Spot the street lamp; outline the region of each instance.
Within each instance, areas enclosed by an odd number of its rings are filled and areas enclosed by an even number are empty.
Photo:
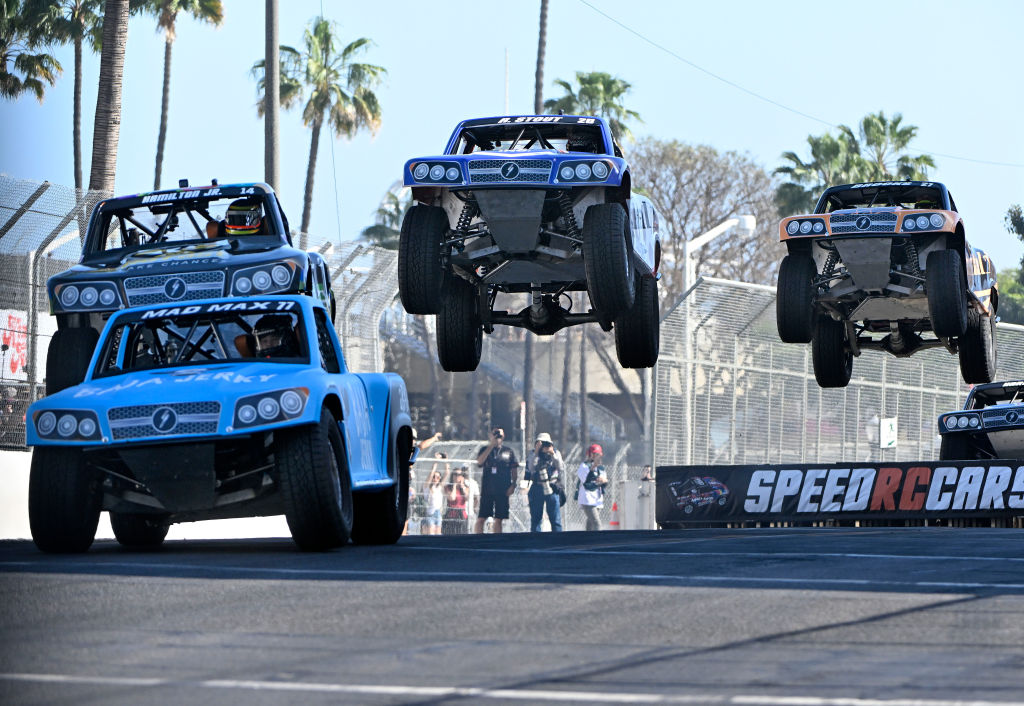
[[[738,228],[738,234],[742,237],[748,237],[753,234],[756,226],[756,218],[752,215],[740,215],[728,219],[706,232],[688,241],[684,241],[683,274],[683,288],[684,296],[695,283],[697,278],[695,256],[698,251],[714,239],[724,234],[731,232],[734,228]]]

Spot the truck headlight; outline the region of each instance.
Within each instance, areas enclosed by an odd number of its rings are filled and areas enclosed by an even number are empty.
[[[239,429],[290,420],[300,416],[304,409],[309,396],[309,390],[305,388],[292,388],[251,395],[241,398],[236,402],[233,427]]]

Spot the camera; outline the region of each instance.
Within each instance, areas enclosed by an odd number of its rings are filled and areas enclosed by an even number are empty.
[[[502,430],[500,429],[494,429],[492,433],[495,439],[496,438],[503,438],[504,435]]]
[[[553,467],[554,457],[552,444],[546,442],[542,444],[537,456],[536,466],[535,468],[537,481],[541,486],[545,496],[552,494],[553,490],[550,483],[549,469]]]

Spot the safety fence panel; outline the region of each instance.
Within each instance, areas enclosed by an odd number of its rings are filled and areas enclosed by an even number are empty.
[[[821,389],[815,381],[809,344],[781,344],[775,326],[775,288],[705,278],[662,319],[661,354],[656,368],[654,457],[658,465],[744,464],[853,461],[912,461],[938,458],[937,415],[960,408],[969,388],[962,380],[957,357],[942,348],[927,349],[901,359],[880,351],[866,351],[854,360],[852,382],[845,388]],[[997,325],[998,380],[1024,375],[1024,326]]]

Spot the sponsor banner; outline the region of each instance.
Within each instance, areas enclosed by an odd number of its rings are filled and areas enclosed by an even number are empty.
[[[656,519],[659,525],[688,522],[815,521],[826,519],[888,519],[1015,516],[1024,515],[1024,459],[973,461],[939,461],[904,463],[839,463],[827,465],[662,466],[657,469]]]

